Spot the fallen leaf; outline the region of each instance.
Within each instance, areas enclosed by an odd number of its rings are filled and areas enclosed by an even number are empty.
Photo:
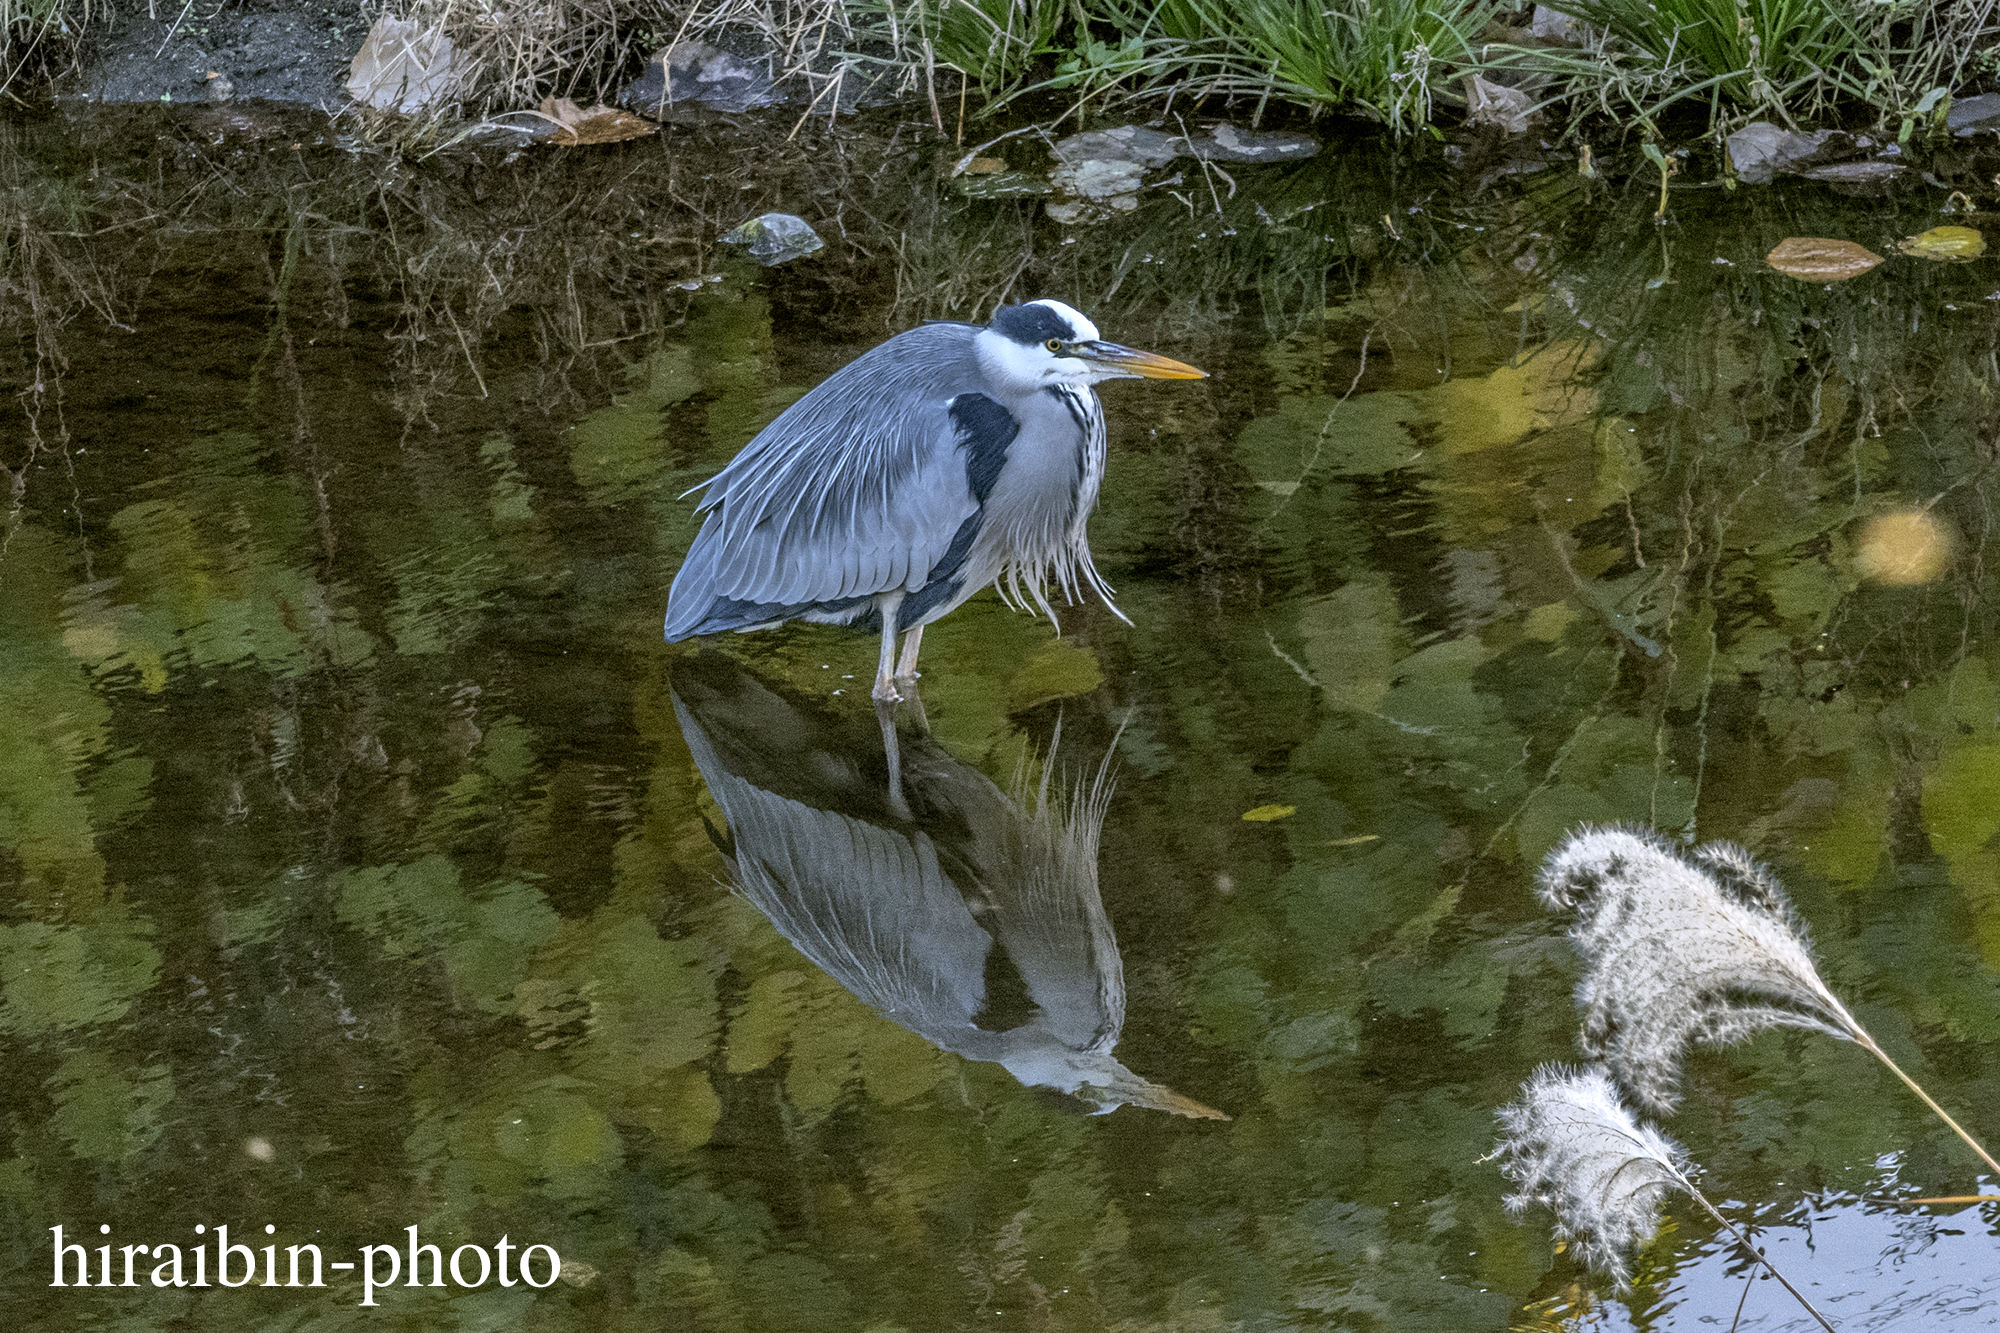
[[[1824,238],[1792,237],[1781,241],[1766,257],[1772,268],[1802,281],[1824,283],[1846,280],[1868,271],[1884,262],[1882,257],[1853,242]]]
[[[1342,847],[1360,845],[1380,839],[1380,835],[1371,834],[1330,841],[1326,845],[1332,847]]]
[[[1974,228],[1948,225],[1936,227],[1899,242],[1899,248],[1904,254],[1942,262],[1966,262],[1983,255],[1985,247],[1982,233]]]
[[[967,174],[997,174],[1007,170],[1007,165],[1004,159],[996,157],[975,157],[963,168]]]
[[[1241,816],[1242,820],[1252,822],[1270,822],[1290,816],[1296,812],[1296,807],[1287,805],[1267,804],[1246,812]]]
[[[654,132],[658,126],[637,116],[601,103],[589,108],[580,108],[571,99],[551,97],[543,102],[539,111],[533,113],[557,126],[556,132],[546,141],[557,146],[573,146],[616,142],[641,137]]]

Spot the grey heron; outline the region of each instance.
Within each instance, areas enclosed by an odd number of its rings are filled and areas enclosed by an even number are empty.
[[[1050,577],[1072,603],[1080,589],[1094,591],[1122,619],[1092,561],[1085,531],[1105,469],[1105,424],[1095,384],[1117,378],[1194,379],[1206,373],[1169,358],[1103,341],[1092,321],[1060,301],[1042,300],[998,309],[987,325],[935,321],[899,334],[837,371],[781,414],[700,489],[705,519],[670,589],[665,639],[768,628],[795,619],[855,626],[881,635],[874,698],[895,702],[912,686],[923,628],[991,584],[1014,606],[1030,600],[1054,620],[1043,586]]]
[[[673,703],[690,752],[728,827],[724,849],[736,889],[806,958],[888,1019],[946,1051],[1000,1065],[1022,1083],[1067,1093],[1100,1114],[1130,1103],[1194,1118],[1229,1117],[1132,1072],[1112,1055],[1126,1019],[1122,958],[1098,888],[1098,844],[1109,795],[1108,771],[1064,800],[1044,782],[1007,792],[921,734],[903,741],[908,804],[885,798],[879,750],[864,719],[786,697],[720,655],[703,655],[674,665]]]

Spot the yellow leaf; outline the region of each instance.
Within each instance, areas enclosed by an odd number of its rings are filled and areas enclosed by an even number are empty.
[[[1939,226],[1898,242],[1901,252],[1908,255],[1943,262],[1967,262],[1983,255],[1985,247],[1982,233],[1976,229],[1962,226]]]
[[[1245,812],[1241,817],[1244,821],[1257,822],[1270,822],[1287,817],[1295,813],[1296,807],[1287,805],[1267,804]]]
[[[1792,237],[1780,242],[1767,256],[1767,262],[1776,270],[1803,281],[1821,283],[1842,281],[1866,272],[1884,262],[1882,257],[1853,242],[1822,238]]]

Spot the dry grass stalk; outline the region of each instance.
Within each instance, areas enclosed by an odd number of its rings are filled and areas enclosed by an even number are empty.
[[[1615,827],[1580,829],[1549,854],[1540,878],[1540,897],[1550,909],[1576,912],[1570,937],[1586,967],[1576,995],[1585,1015],[1578,1042],[1586,1054],[1604,1059],[1621,1086],[1650,1111],[1669,1114],[1678,1103],[1680,1062],[1688,1044],[1728,1045],[1775,1026],[1799,1027],[1854,1041],[1882,1061],[1998,1174],[2000,1164],[1891,1059],[1819,976],[1804,928],[1772,873],[1734,844],[1710,843],[1685,855],[1656,836]]]
[[[681,41],[706,38],[728,28],[755,34],[764,43],[773,80],[801,79],[820,92],[840,75],[828,56],[845,42],[850,30],[845,0],[404,0],[409,17],[428,31],[448,36],[458,49],[467,71],[462,94],[468,103],[491,112],[539,106],[545,97],[585,94],[595,101],[610,96],[642,59]]]
[[[52,75],[73,66],[81,41],[96,15],[92,0],[0,0],[0,92],[10,87],[19,73],[36,64]]]
[[[1653,1128],[1638,1122],[1620,1099],[1614,1083],[1600,1067],[1581,1070],[1545,1064],[1527,1080],[1520,1100],[1498,1112],[1504,1132],[1497,1152],[1504,1174],[1519,1187],[1505,1202],[1511,1213],[1542,1205],[1555,1212],[1555,1235],[1570,1240],[1586,1263],[1611,1275],[1622,1290],[1630,1284],[1625,1252],[1654,1236],[1661,1200],[1674,1189],[1687,1194],[1772,1274],[1825,1329],[1833,1328],[1811,1304],[1691,1182],[1685,1149]]]

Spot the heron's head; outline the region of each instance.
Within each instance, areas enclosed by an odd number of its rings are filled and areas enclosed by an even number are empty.
[[[981,358],[987,370],[1018,394],[1060,385],[1081,387],[1116,378],[1196,379],[1206,373],[1176,360],[1101,340],[1096,326],[1081,313],[1059,301],[1045,299],[998,309],[987,327],[977,335]]]

